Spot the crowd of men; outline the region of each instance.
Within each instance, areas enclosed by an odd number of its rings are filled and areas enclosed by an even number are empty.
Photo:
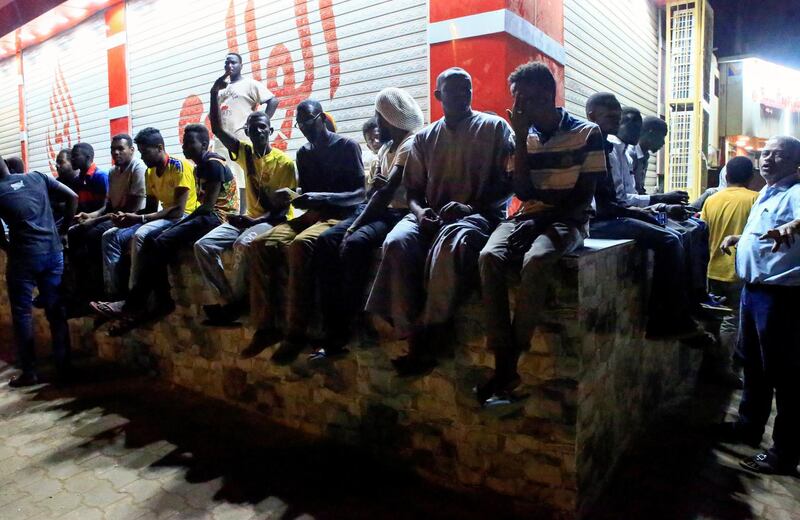
[[[720,439],[759,445],[775,391],[778,411],[771,449],[742,462],[752,471],[793,472],[800,458],[800,387],[793,375],[800,366],[800,334],[789,318],[800,293],[800,140],[784,136],[767,141],[759,169],[767,184],[760,194],[747,189],[754,167],[747,157],[730,160],[717,193],[705,194],[699,209],[688,205],[687,192],[647,193],[644,188],[649,156],[664,145],[667,123],[620,104],[612,93],[597,93],[587,99],[585,119],[556,106],[556,80],[546,65],[534,61],[520,66],[507,79],[515,102],[505,118],[472,109],[472,82],[468,71],[452,67],[438,75],[434,95],[445,116],[426,126],[421,108],[406,90],[389,87],[376,94],[375,116],[362,127],[366,146],[377,156],[365,166],[359,143],[335,132],[335,123],[318,101],[307,99],[295,107],[296,125],[307,141],[292,159],[269,143],[277,99],[241,73],[241,56],[228,54],[224,74],[211,87],[210,125],[217,146],[210,152],[211,134],[204,125],[186,125],[182,136],[183,160],[168,155],[160,130],[146,127],[133,137],[122,133],[111,138],[113,168],[107,173],[96,166],[92,146],[81,142],[57,156],[58,179],[0,161],[0,216],[9,229],[7,278],[21,373],[8,383],[13,387],[37,384],[30,307],[43,306],[51,326],[57,369],[66,376],[70,368],[67,316],[90,310],[114,322],[109,332],[117,335],[174,311],[167,266],[179,250],[193,247],[199,271],[220,300],[203,307],[207,326],[230,326],[248,312],[256,331],[245,351],[251,355],[277,344],[271,361],[289,364],[312,345],[309,363],[344,355],[366,313],[385,319],[408,344],[408,353],[392,362],[400,376],[422,375],[438,364],[458,304],[477,289],[483,298],[488,347],[495,355],[495,374],[475,390],[482,406],[508,401],[521,381],[516,366],[544,312],[556,261],[583,246],[585,238],[631,239],[654,254],[653,286],[648,304],[647,338],[683,341],[706,349],[710,370],[733,378],[743,368],[744,393],[738,422],[720,425]],[[724,314],[717,344],[696,318],[705,311]],[[319,342],[309,339],[309,318],[319,311],[325,335]],[[522,279],[512,308],[508,295],[509,272]],[[62,237],[66,237],[68,275],[63,283]],[[374,280],[369,273],[378,250],[381,258]],[[234,262],[227,270],[222,258],[231,249]],[[243,182],[245,210],[240,212],[239,188]]]

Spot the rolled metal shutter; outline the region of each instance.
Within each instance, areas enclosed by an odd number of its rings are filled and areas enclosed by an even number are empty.
[[[7,87],[0,90],[0,154],[4,157],[19,156],[21,152],[20,141],[18,89],[18,79],[15,58],[11,57],[0,61],[0,80]]]
[[[293,153],[305,140],[294,127],[294,106],[305,98],[317,99],[336,120],[339,132],[361,140],[361,124],[374,114],[374,95],[385,86],[396,86],[410,90],[427,114],[427,8],[425,0],[277,0],[196,0],[192,2],[192,17],[186,18],[184,3],[167,0],[130,0],[128,4],[128,35],[130,66],[131,109],[134,132],[148,126],[161,129],[169,153],[180,154],[179,129],[189,123],[207,121],[208,93],[214,80],[222,74],[225,54],[233,49],[243,56],[245,74],[265,83],[282,101],[273,120],[273,143]]]
[[[29,165],[32,170],[55,172],[54,161],[59,150],[81,142],[86,142],[92,145],[95,151],[95,161],[101,169],[110,169],[110,131],[108,115],[108,80],[105,24],[103,14],[99,13],[79,25],[40,44],[23,51],[24,85],[29,148]]]

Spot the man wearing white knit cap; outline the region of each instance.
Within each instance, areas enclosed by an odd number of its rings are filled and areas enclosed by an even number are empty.
[[[410,213],[391,231],[384,242],[382,261],[367,303],[367,310],[391,322],[397,335],[408,339],[409,354],[392,361],[400,375],[420,375],[436,365],[436,348],[450,331],[451,321],[458,304],[478,285],[478,254],[501,217],[504,204],[511,193],[507,165],[514,145],[510,126],[502,118],[471,110],[472,84],[470,75],[462,68],[449,68],[437,77],[435,96],[442,105],[444,117],[416,134],[404,171],[403,183],[406,189]]]
[[[356,214],[323,233],[318,240],[314,261],[320,289],[325,337],[324,344],[311,355],[310,359],[315,360],[346,353],[345,346],[349,340],[352,325],[363,309],[365,292],[374,250],[381,245],[387,234],[408,212],[405,189],[402,185],[403,173],[415,133],[424,125],[423,113],[415,99],[406,91],[390,86],[377,94],[375,105],[376,116],[382,139],[388,142],[378,151],[377,167],[367,180],[369,202],[358,210]]]

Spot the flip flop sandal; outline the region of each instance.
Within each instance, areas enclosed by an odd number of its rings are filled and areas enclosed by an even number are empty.
[[[100,314],[108,318],[115,319],[119,319],[123,316],[123,312],[119,309],[115,308],[112,303],[104,302],[90,302],[90,306],[95,312]]]
[[[327,360],[331,360],[343,357],[349,353],[349,349],[346,348],[333,350],[328,353],[325,348],[321,348],[310,354],[307,359],[310,362],[317,362]]]
[[[748,458],[743,459],[739,461],[740,466],[750,471],[757,473],[764,474],[787,475],[796,473],[796,467],[791,467],[786,464],[781,464],[774,456],[767,452],[762,452]]]

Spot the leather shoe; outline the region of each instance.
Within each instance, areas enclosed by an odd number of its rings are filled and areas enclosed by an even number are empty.
[[[21,388],[35,385],[39,384],[39,380],[37,374],[33,372],[23,372],[23,373],[13,377],[8,383],[9,387],[14,388]]]

